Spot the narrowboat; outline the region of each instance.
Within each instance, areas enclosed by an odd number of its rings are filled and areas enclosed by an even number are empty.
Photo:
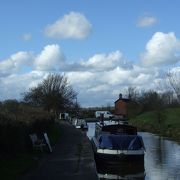
[[[91,139],[93,151],[94,151],[95,159],[98,161],[110,164],[116,164],[135,161],[136,162],[143,162],[144,164],[144,157],[145,149],[142,137],[141,136],[137,134],[137,128],[126,123],[118,122],[119,121],[111,122],[113,121],[109,121],[107,122],[100,122],[96,123],[95,128],[95,136]]]

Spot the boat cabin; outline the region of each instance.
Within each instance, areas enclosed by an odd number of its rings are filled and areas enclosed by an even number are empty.
[[[117,125],[112,124],[114,125],[103,126],[102,129],[103,132],[110,132],[112,134],[117,134],[115,133],[121,134],[136,135],[137,135],[137,128],[133,126],[127,125],[124,124],[124,125],[119,124]]]
[[[115,124],[103,125],[100,123],[96,123],[95,134],[96,137],[101,134],[107,133],[109,134],[130,135],[137,135],[137,128],[133,126],[126,124]]]

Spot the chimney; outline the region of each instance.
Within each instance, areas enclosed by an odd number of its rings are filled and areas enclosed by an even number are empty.
[[[122,94],[120,92],[119,97],[119,99],[122,99]]]

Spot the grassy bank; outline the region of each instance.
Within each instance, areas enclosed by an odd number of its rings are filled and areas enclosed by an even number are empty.
[[[162,136],[168,137],[179,142],[180,142],[180,108],[170,108],[166,109],[163,109],[163,110],[147,112],[137,116],[136,117],[131,119],[130,122],[132,124],[137,126],[139,131],[146,131],[161,135]]]

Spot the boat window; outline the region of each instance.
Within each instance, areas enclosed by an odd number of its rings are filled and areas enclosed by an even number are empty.
[[[141,141],[141,137],[140,137],[136,135],[126,135],[128,136],[120,135],[114,135],[102,134],[104,135],[100,136],[99,141],[100,148],[105,149],[123,150],[138,150],[143,148],[142,142]]]

